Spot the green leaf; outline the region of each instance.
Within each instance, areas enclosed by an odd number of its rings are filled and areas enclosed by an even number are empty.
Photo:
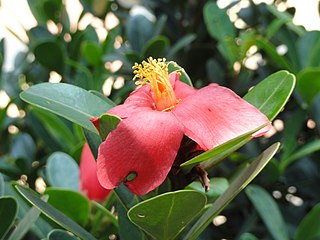
[[[174,55],[182,49],[186,47],[192,42],[196,39],[197,35],[195,34],[189,34],[185,35],[181,38],[171,47],[169,53],[168,51],[167,57],[168,59],[172,59]]]
[[[189,86],[193,86],[192,82],[190,78],[184,69],[185,68],[183,68],[176,63],[176,62],[171,61],[169,62],[168,63],[168,72],[171,73],[175,71],[177,71],[181,73],[180,80],[185,83],[189,85]]]
[[[199,181],[192,182],[189,186],[191,188],[200,192],[203,192],[207,197],[212,198],[216,198],[223,194],[227,189],[229,187],[229,183],[227,179],[225,178],[212,178],[211,177],[210,182],[212,185],[208,192],[205,192],[205,189]]]
[[[79,238],[77,238],[77,237],[73,235],[69,232],[59,229],[55,229],[51,231],[48,235],[46,240],[63,240],[61,239],[66,240],[79,240]]]
[[[73,134],[71,130],[68,127],[60,118],[53,114],[49,112],[39,108],[32,108],[32,112],[41,122],[45,127],[53,138],[55,139],[57,143],[59,143],[61,147],[67,151],[68,151],[72,148],[77,144],[76,139]]]
[[[63,69],[65,60],[65,55],[62,46],[56,42],[51,41],[48,41],[40,43],[35,47],[34,52],[35,57],[39,62],[41,64],[49,70],[52,70],[57,72],[61,74],[63,73]]]
[[[266,165],[275,154],[277,151],[280,145],[279,143],[275,143],[267,149],[250,164],[247,168],[243,169],[239,175],[233,180],[229,187],[213,204],[198,220],[188,232],[184,238],[186,240],[192,240],[197,238],[206,227],[210,224],[214,217],[218,215],[232,200],[237,194],[249,184]]]
[[[81,88],[71,85],[63,83],[58,83],[54,84],[50,83],[42,83],[29,88],[20,94],[21,99],[31,104],[59,115],[93,132],[99,134],[89,119],[91,118],[99,116],[109,110],[112,106],[98,97]]]
[[[309,105],[312,101],[320,91],[320,68],[306,68],[298,74],[297,79],[297,88],[299,92],[305,101],[306,101]]]
[[[297,43],[299,54],[300,65],[301,65],[303,69],[307,67],[318,67],[319,65],[320,57],[319,59],[320,51],[320,44],[319,40],[320,36],[320,32],[318,31],[313,31],[309,32],[304,32],[303,36],[299,39]]]
[[[117,127],[121,120],[122,119],[118,117],[115,115],[106,113],[102,115],[101,115],[99,119],[99,132],[102,140],[105,140],[108,134]]]
[[[294,240],[312,240],[319,239],[320,233],[320,220],[319,222],[320,216],[320,203],[317,203],[312,209],[303,219],[300,223],[296,231],[294,236]]]
[[[208,2],[204,7],[204,18],[208,31],[211,36],[212,37],[220,41],[224,41],[226,37],[234,39],[236,37],[236,33],[235,28],[227,14],[225,9],[220,9],[215,2]]]
[[[1,221],[0,228],[0,239],[2,240],[10,229],[13,224],[17,214],[18,206],[17,202],[15,198],[6,196],[7,197],[0,197],[0,217]]]
[[[207,168],[212,167],[220,163],[223,159],[236,150],[252,139],[248,138],[254,133],[258,131],[269,124],[270,123],[267,123],[254,130],[239,136],[224,143],[216,147],[197,156],[188,161],[187,161],[180,165],[183,169],[188,171],[189,170],[195,165],[198,163],[206,161],[210,159],[210,161],[206,163],[203,164],[203,167]]]
[[[33,206],[24,216],[19,222],[18,224],[12,232],[9,237],[8,240],[18,240],[22,239],[36,221],[39,217],[41,212],[40,210]],[[48,200],[48,196],[43,196],[41,199],[44,201],[46,201]]]
[[[101,138],[99,136],[88,130],[83,128],[83,132],[85,136],[87,142],[95,159],[97,159],[98,154],[98,150],[100,145],[102,142]]]
[[[92,201],[91,203],[104,214],[105,214],[112,224],[118,228],[119,226],[118,221],[116,217],[116,216],[103,206],[99,203],[95,201]]]
[[[98,44],[94,42],[84,42],[81,49],[86,60],[91,64],[97,66],[102,63],[102,54],[103,56],[102,50]]]
[[[0,197],[4,196],[4,189],[5,185],[3,176],[0,172]]]
[[[27,189],[18,185],[14,186],[20,194],[33,205],[37,207],[44,214],[55,222],[60,226],[73,233],[81,238],[89,240],[95,240],[95,238],[88,232],[75,222],[59,211],[50,205],[41,200],[31,189]]]
[[[152,57],[155,58],[159,58],[163,57],[165,52],[169,45],[169,40],[167,37],[163,36],[157,36],[148,41],[144,48],[143,53],[144,58]]]
[[[285,170],[287,166],[291,164],[295,161],[305,156],[317,151],[320,151],[320,140],[315,140],[313,141],[308,143],[303,146],[298,150],[280,162],[280,170],[283,171]]]
[[[275,240],[285,240],[289,239],[287,228],[282,215],[277,204],[267,191],[260,187],[256,185],[249,185],[245,190],[245,192],[259,214],[264,223],[267,227],[270,233]]]
[[[267,116],[270,121],[271,121],[277,116],[284,106],[288,100],[292,93],[295,85],[295,76],[286,71],[279,71],[269,76],[257,85],[250,91],[244,96],[244,100],[248,101],[250,103],[260,110],[261,112]]]
[[[46,176],[48,181],[51,186],[56,187],[74,190],[77,191],[79,190],[79,168],[77,164],[74,159],[67,154],[62,152],[55,152],[49,156],[48,161],[47,159]]]
[[[87,222],[89,218],[89,211],[90,211],[88,199],[84,196],[78,192],[63,189],[47,188],[44,194],[47,194],[49,197],[48,203],[63,213],[71,219],[84,226]]]
[[[103,100],[108,104],[113,107],[117,105],[112,101],[112,100],[107,97],[102,93],[98,91],[94,90],[89,90],[89,92],[97,96]]]
[[[166,193],[141,202],[129,210],[128,215],[130,220],[150,235],[155,239],[174,239],[200,212],[204,207],[206,203],[206,199],[205,195],[197,191],[189,190],[181,190],[179,191]]]

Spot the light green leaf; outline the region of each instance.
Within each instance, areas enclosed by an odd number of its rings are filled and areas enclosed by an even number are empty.
[[[205,195],[197,191],[189,190],[181,190],[179,191],[166,193],[141,202],[129,210],[128,215],[130,220],[150,235],[155,239],[168,239],[166,240],[174,239],[187,225],[191,221],[195,218],[204,207],[206,203],[206,199]]]
[[[267,191],[260,187],[255,185],[249,185],[245,190],[248,197],[252,202],[264,223],[275,240],[285,240],[289,239],[287,228],[282,215],[277,204]]]
[[[279,143],[275,143],[267,149],[254,160],[247,168],[243,169],[239,175],[233,180],[229,187],[213,204],[198,220],[188,232],[184,237],[184,240],[192,240],[197,238],[206,227],[210,224],[214,217],[218,215],[232,200],[237,194],[249,184],[266,165],[276,153],[280,145]]]
[[[102,115],[101,115],[99,119],[99,132],[102,140],[105,140],[108,134],[117,127],[121,120],[122,119],[118,117],[115,115],[106,113]]]
[[[312,240],[319,239],[320,233],[320,220],[319,222],[320,216],[320,203],[317,203],[312,209],[303,219],[300,223],[296,231],[294,236],[294,240]]]
[[[82,52],[86,60],[91,64],[97,66],[102,63],[102,54],[103,56],[102,50],[98,43],[96,43],[93,41],[86,41],[88,42],[84,42],[81,47]]]
[[[205,189],[199,181],[192,182],[189,186],[189,188],[205,193],[209,198],[216,198],[223,194],[227,189],[229,187],[229,183],[227,179],[225,178],[211,178],[210,181],[212,187],[210,188],[208,192],[205,192]]]
[[[260,110],[261,112],[267,116],[271,122],[279,113],[287,102],[292,93],[295,86],[295,76],[287,71],[279,71],[269,76],[257,85],[248,93],[244,96],[244,100],[248,101],[250,103]]]
[[[48,181],[51,186],[56,187],[74,190],[77,191],[79,190],[79,168],[77,164],[73,158],[67,154],[62,152],[56,152],[51,154],[47,160],[46,175]]]
[[[50,231],[48,235],[46,240],[79,240],[79,238],[77,238],[77,237],[73,235],[69,232],[59,229],[55,229],[51,231]]]
[[[41,212],[40,210],[33,206],[24,216],[19,222],[18,224],[12,232],[9,237],[8,240],[18,240],[22,239],[36,221],[39,217]],[[48,196],[43,196],[41,199],[44,201],[46,201],[48,200]]]
[[[109,104],[100,98],[92,94],[85,90],[75,86],[63,83],[58,83],[54,84],[50,83],[41,83],[43,84],[38,84],[29,88],[20,94],[21,99],[31,104],[54,113],[59,115],[73,122],[74,122],[91,131],[98,134],[98,133],[89,119],[95,117],[99,116],[114,106]]]
[[[180,80],[185,83],[189,85],[189,86],[193,86],[192,82],[190,78],[184,69],[184,68],[181,67],[176,63],[172,61],[171,60],[168,64],[168,72],[171,73],[175,71],[177,71],[181,73]]]
[[[31,189],[27,189],[21,186],[17,185],[15,187],[20,194],[33,205],[37,207],[44,214],[55,222],[60,226],[73,233],[81,238],[89,240],[96,240],[92,235],[75,222],[59,211],[50,205],[41,200]]]
[[[89,211],[90,211],[88,199],[84,196],[78,192],[62,189],[51,188],[47,188],[44,194],[48,195],[49,197],[48,203],[63,213],[71,219],[84,226],[87,222],[89,217]]]
[[[0,197],[0,217],[1,221],[0,228],[0,239],[2,240],[8,232],[13,224],[17,214],[18,206],[17,201],[12,197],[7,196],[5,197]]]

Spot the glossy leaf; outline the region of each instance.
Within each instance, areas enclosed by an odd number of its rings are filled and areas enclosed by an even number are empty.
[[[81,238],[91,240],[95,240],[95,238],[88,232],[75,222],[59,211],[50,205],[41,200],[36,194],[36,193],[30,190],[25,188],[18,185],[15,186],[15,187],[21,195],[33,205],[40,209],[43,214],[44,214],[55,222],[62,227],[80,237]]]
[[[144,201],[136,205],[128,211],[128,215],[130,220],[150,235],[155,239],[174,239],[187,225],[191,221],[195,218],[204,207],[206,203],[206,197],[201,192],[190,190],[180,190],[182,191],[171,192],[160,195]],[[187,212],[186,210],[186,206],[190,206]]]
[[[313,31],[309,32],[305,32],[303,36],[301,37],[297,43],[299,54],[299,58],[302,68],[311,67],[317,67],[319,66],[320,56],[319,58],[320,52],[320,41],[319,43],[320,32],[318,31]]]
[[[249,185],[245,190],[248,197],[251,201],[264,223],[275,240],[288,240],[289,238],[288,232],[282,215],[277,204],[267,191],[260,187],[256,185]]]
[[[167,58],[170,59],[178,52],[182,49],[186,47],[192,42],[196,39],[197,36],[194,34],[189,34],[185,35],[181,38],[173,45],[168,53]]]
[[[121,120],[122,119],[112,114],[104,113],[106,114],[101,115],[99,119],[99,132],[102,140],[105,140],[108,134],[117,127]]]
[[[64,60],[65,58],[63,48],[57,43],[52,41],[49,41],[40,43],[35,47],[34,52],[35,58],[45,67],[49,70],[52,70],[62,74],[64,65]]]
[[[294,240],[314,240],[319,239],[320,233],[320,220],[319,222],[320,216],[320,203],[317,203],[312,209],[303,219],[299,225],[295,233]]]
[[[205,189],[199,181],[192,182],[189,186],[192,189],[197,190],[206,194],[207,197],[212,198],[216,198],[223,194],[227,189],[229,186],[229,181],[225,178],[212,178],[210,179],[211,187],[208,192],[205,192]]]
[[[7,196],[8,197],[0,197],[0,217],[1,221],[0,228],[0,239],[4,239],[5,236],[8,232],[13,224],[17,214],[18,206],[17,202],[15,199],[15,198]]]
[[[320,91],[320,68],[306,68],[298,74],[297,79],[298,79],[297,84],[297,88],[299,92],[305,101],[306,101],[309,105],[312,101]]]
[[[167,37],[161,36],[157,36],[153,38],[145,45],[143,52],[144,59],[145,58],[147,58],[151,56],[154,58],[159,58],[163,57],[165,52],[167,49],[169,45],[169,41]]]
[[[86,129],[83,129],[83,132],[85,136],[87,142],[95,159],[97,159],[98,154],[98,150],[100,145],[102,142],[101,138],[96,134]]]
[[[87,198],[78,192],[63,189],[47,188],[44,194],[47,194],[49,197],[48,203],[63,213],[71,219],[84,226],[87,222],[89,217],[89,203]]]
[[[54,187],[69,189],[77,191],[79,190],[79,168],[77,164],[74,159],[67,154],[62,152],[55,152],[48,158],[47,163],[46,172],[46,176],[50,185]]]
[[[180,80],[185,83],[189,85],[189,86],[193,86],[192,82],[190,78],[184,69],[184,68],[181,67],[176,63],[172,61],[171,60],[168,64],[168,72],[170,73],[176,71],[180,72],[181,73]]]
[[[59,229],[55,229],[53,230],[48,234],[47,239],[48,240],[78,240],[80,239],[73,235],[71,233],[64,230]]]
[[[244,96],[244,100],[248,101],[250,103],[260,110],[261,112],[267,116],[271,122],[279,113],[287,102],[292,93],[295,86],[295,76],[286,71],[279,71],[269,76],[257,85],[248,93]]]
[[[275,143],[267,149],[254,160],[249,166],[242,170],[240,174],[232,181],[228,188],[213,204],[198,220],[183,238],[186,240],[196,239],[206,227],[210,224],[214,217],[218,215],[232,200],[237,194],[249,184],[266,165],[271,159],[275,154],[279,148],[280,144],[279,143]]]
[[[98,97],[81,88],[71,85],[63,83],[51,84],[53,83],[42,83],[29,88],[20,94],[21,99],[31,104],[54,113],[59,115],[93,132],[98,133],[97,131],[89,119],[95,117],[99,116],[109,110],[112,106]]]
[[[25,215],[19,222],[10,235],[8,239],[9,240],[18,240],[22,239],[39,217],[41,212],[40,210],[33,206]],[[44,201],[46,201],[48,200],[48,196],[43,196],[41,199]]]

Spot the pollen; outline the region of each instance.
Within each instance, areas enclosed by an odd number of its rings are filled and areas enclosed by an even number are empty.
[[[146,85],[146,84],[150,85],[155,105],[157,110],[162,111],[171,111],[178,102],[175,95],[174,91],[169,79],[168,66],[165,58],[154,59],[150,57],[145,61],[140,64],[134,63],[136,64],[132,67],[134,71],[133,72],[135,75],[133,79],[137,85]]]

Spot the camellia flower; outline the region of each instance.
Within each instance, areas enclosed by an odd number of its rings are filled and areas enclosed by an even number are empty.
[[[236,137],[256,129],[263,125],[268,123],[268,118],[258,110],[229,89],[213,84],[198,90],[180,81],[180,76],[178,72],[168,73],[168,66],[164,59],[149,59],[141,64],[135,64],[133,68],[138,88],[132,92],[123,104],[115,107],[108,111],[109,114],[114,114],[122,119],[116,129],[111,132],[99,148],[97,163],[98,171],[98,178],[102,186],[110,190],[123,183],[136,195],[144,195],[159,186],[166,178],[175,160],[183,138],[189,138],[197,144],[197,149],[208,150]],[[269,127],[265,127],[254,136],[260,136],[267,131]],[[90,120],[98,127],[98,117]]]
[[[90,200],[95,200],[102,201],[106,198],[110,191],[110,190],[103,188],[100,184],[97,177],[97,165],[93,155],[87,143],[86,143],[83,148],[80,161],[80,188],[81,192],[87,196]]]

